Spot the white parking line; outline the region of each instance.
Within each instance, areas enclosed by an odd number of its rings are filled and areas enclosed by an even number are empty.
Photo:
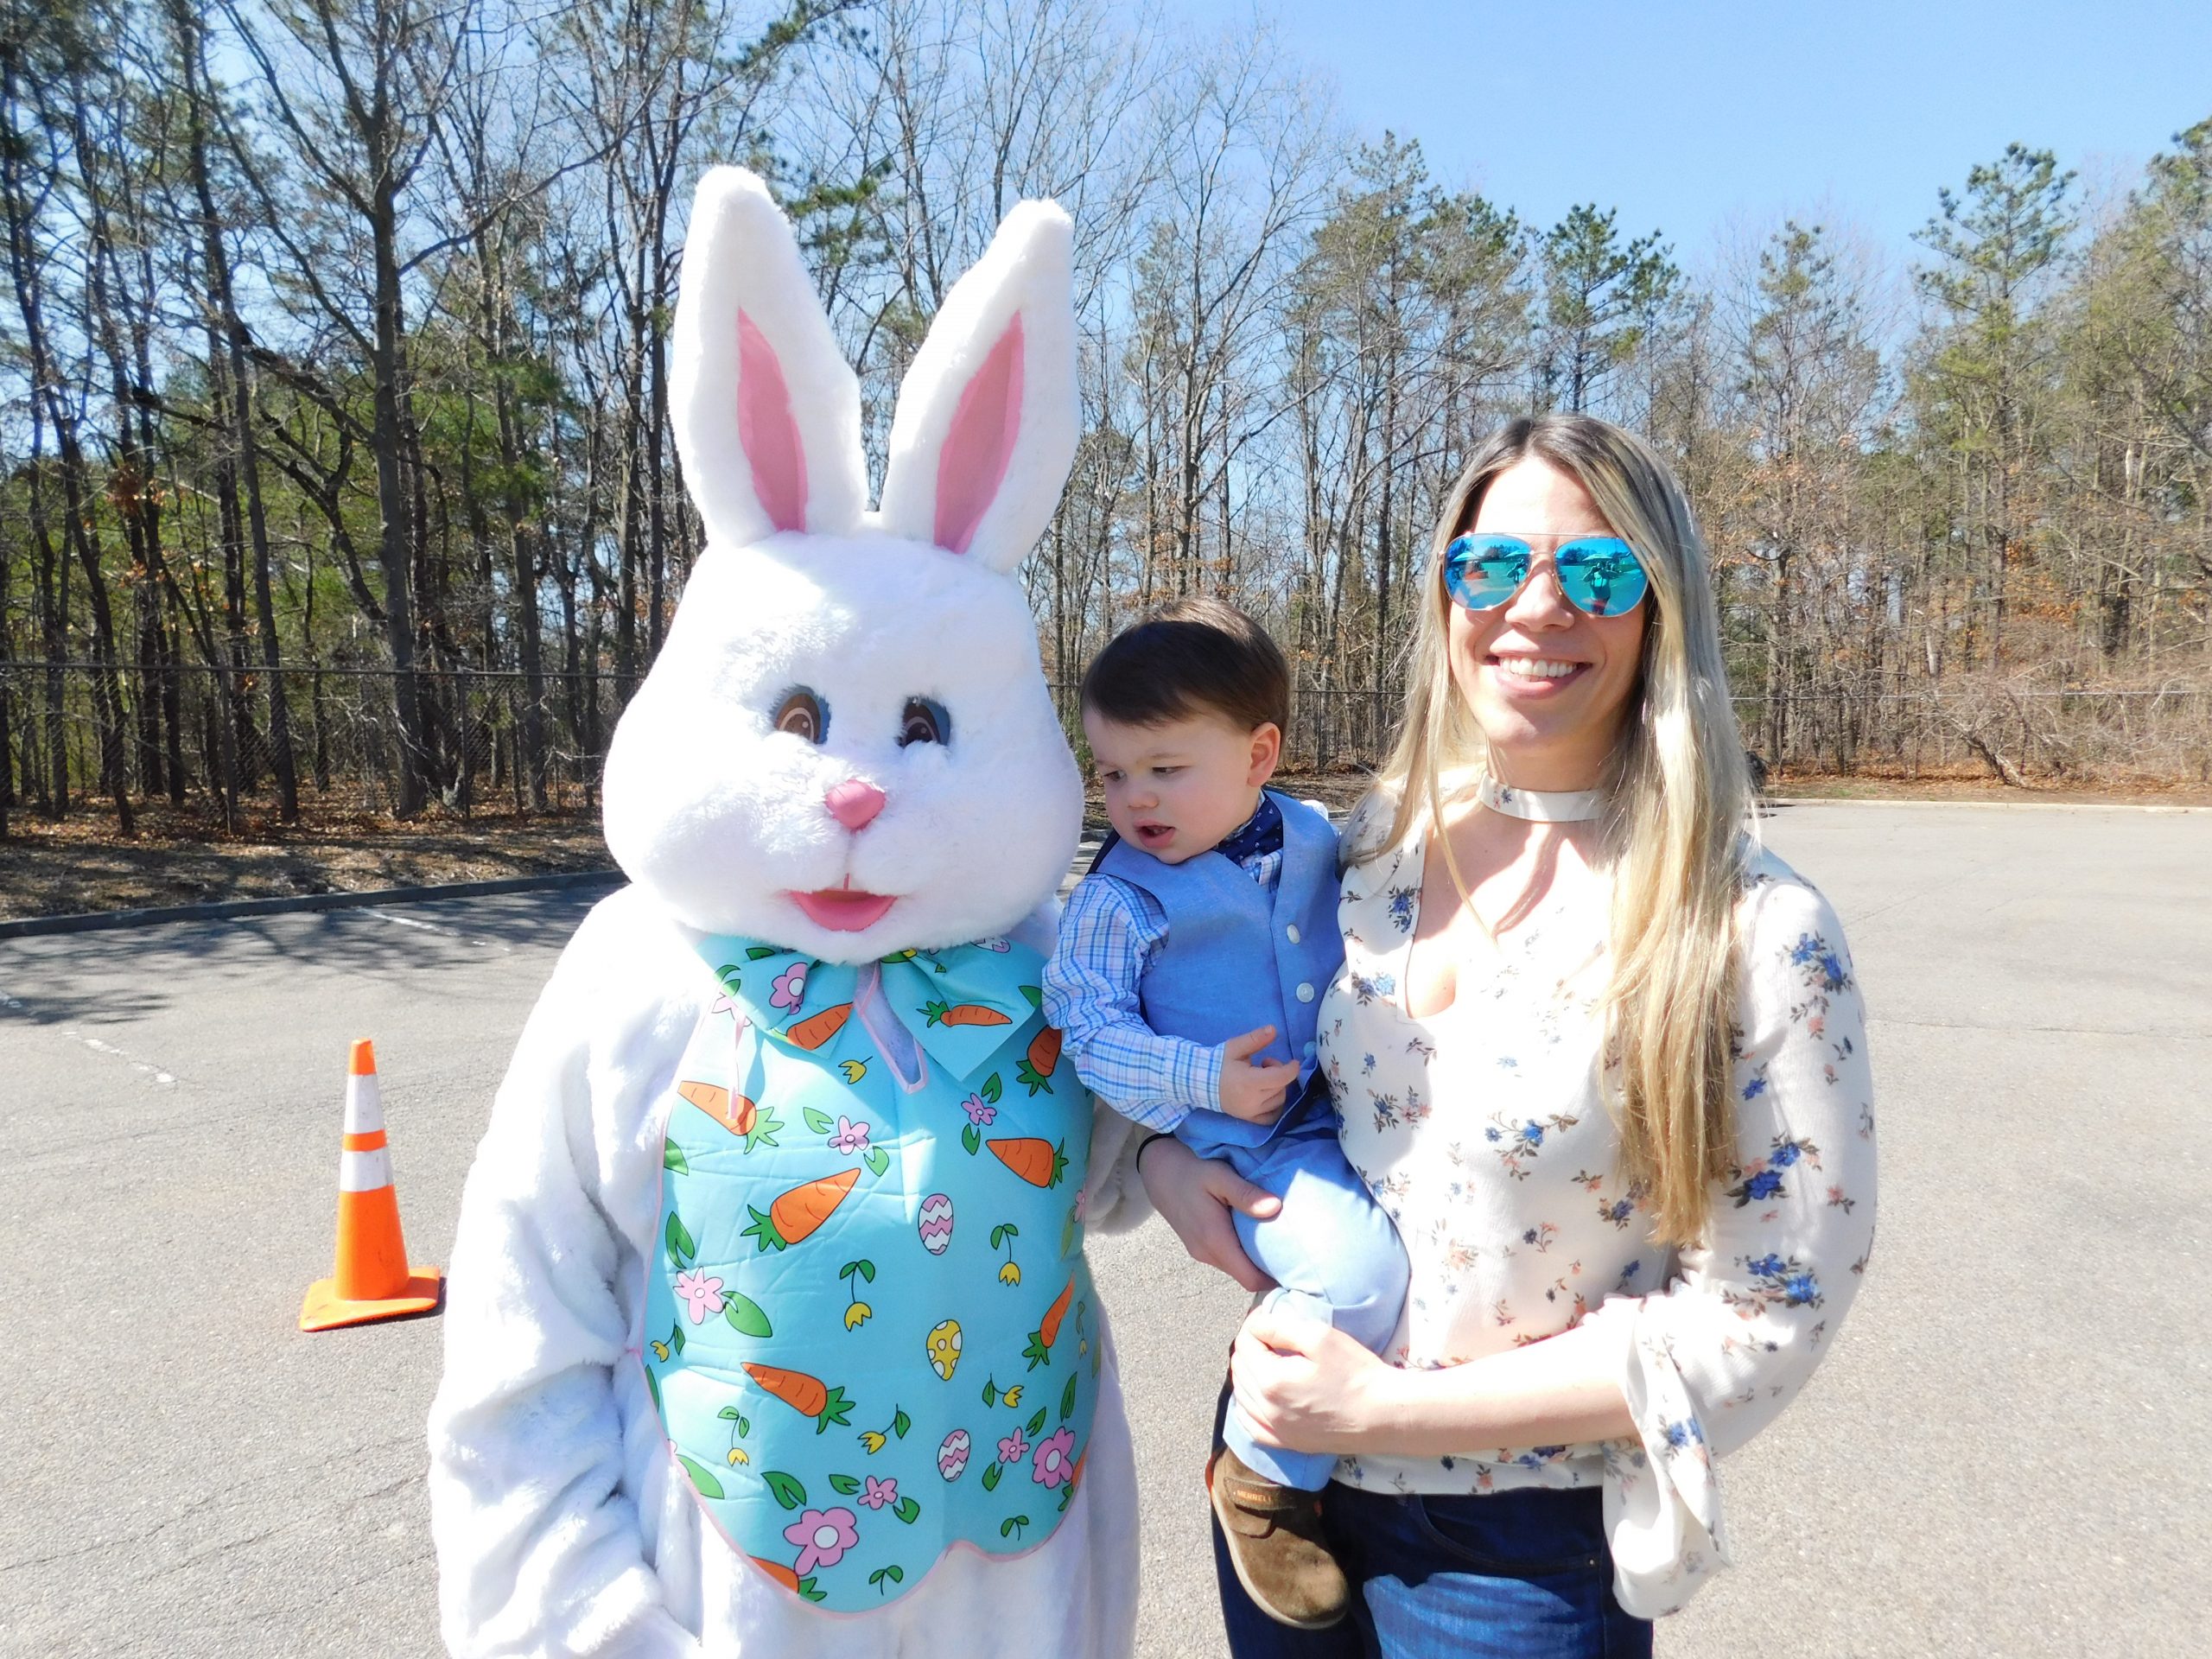
[[[363,907],[359,913],[402,926],[458,938],[473,946],[512,954],[513,947],[499,941],[465,935],[454,929],[404,916],[378,907]]]
[[[381,908],[365,907],[360,913],[403,926],[443,934],[452,934],[452,930],[417,919],[401,916]]]
[[[126,1051],[97,1037],[86,1035],[73,1027],[60,1026],[53,1028],[56,1034],[66,1039],[76,1042],[106,1057],[119,1059],[158,1085],[169,1086],[179,1081],[175,1075],[149,1062],[136,1058]],[[0,1011],[22,1012],[26,1005],[20,1000],[0,990]]]
[[[70,1027],[58,1028],[62,1036],[79,1041],[96,1052],[123,1060],[134,1070],[150,1077],[157,1085],[173,1085],[177,1080],[174,1075],[150,1064],[133,1058],[125,1051],[98,1038],[83,1035]]]

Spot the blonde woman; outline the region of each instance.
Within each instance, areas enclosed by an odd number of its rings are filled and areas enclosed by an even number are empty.
[[[1353,1622],[1318,1635],[1270,1624],[1224,1572],[1224,1605],[1235,1654],[1614,1656],[1649,1652],[1651,1618],[1676,1609],[1729,1554],[1715,1459],[1771,1422],[1829,1349],[1859,1285],[1874,1230],[1874,1141],[1861,1001],[1837,918],[1818,893],[1758,844],[1703,551],[1681,488],[1663,462],[1632,435],[1592,418],[1516,421],[1483,448],[1449,499],[1424,580],[1400,741],[1352,826],[1339,912],[1347,958],[1321,1006],[1319,1038],[1350,1160],[1397,1224],[1412,1261],[1408,1311],[1382,1359],[1330,1328],[1260,1312],[1248,1319],[1231,1361],[1235,1399],[1269,1440],[1342,1457],[1323,1503],[1329,1535],[1357,1586]],[[1255,1287],[1264,1282],[1238,1249],[1228,1211],[1268,1214],[1272,1202],[1173,1141],[1152,1141],[1140,1160],[1147,1190],[1192,1254]],[[1282,1520],[1217,1492],[1230,1524],[1260,1529]]]

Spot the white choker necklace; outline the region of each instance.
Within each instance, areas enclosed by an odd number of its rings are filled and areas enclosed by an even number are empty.
[[[1535,791],[1503,785],[1485,773],[1478,779],[1476,794],[1483,805],[1503,816],[1536,823],[1573,823],[1596,820],[1604,815],[1607,792],[1602,790],[1554,791]]]

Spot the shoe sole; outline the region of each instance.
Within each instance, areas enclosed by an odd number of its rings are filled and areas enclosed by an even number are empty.
[[[1267,1617],[1285,1627],[1306,1630],[1319,1630],[1332,1628],[1344,1622],[1349,1612],[1348,1607],[1330,1617],[1312,1620],[1298,1620],[1283,1614],[1272,1606],[1247,1574],[1234,1541],[1236,1535],[1223,1509],[1223,1503],[1213,1481],[1213,1464],[1210,1462],[1206,1471],[1206,1484],[1210,1506],[1224,1535],[1226,1552],[1233,1573],[1253,1605]]]

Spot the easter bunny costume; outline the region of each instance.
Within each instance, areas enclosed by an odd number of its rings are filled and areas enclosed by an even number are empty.
[[[675,321],[671,410],[684,476],[709,535],[660,656],[620,720],[605,770],[606,836],[631,884],[597,906],[567,946],[522,1035],[467,1185],[450,1277],[445,1372],[430,1420],[430,1490],[445,1640],[455,1655],[1112,1656],[1133,1646],[1137,1534],[1133,1457],[1105,1319],[1080,1257],[1084,1226],[1135,1219],[1126,1122],[1091,1105],[1036,1007],[1055,902],[1081,824],[1081,785],[1050,699],[1016,566],[1051,519],[1077,435],[1068,219],[1052,203],[1022,203],[944,302],[899,392],[880,512],[866,512],[858,394],[783,218],[758,179],[723,168],[699,187]]]

